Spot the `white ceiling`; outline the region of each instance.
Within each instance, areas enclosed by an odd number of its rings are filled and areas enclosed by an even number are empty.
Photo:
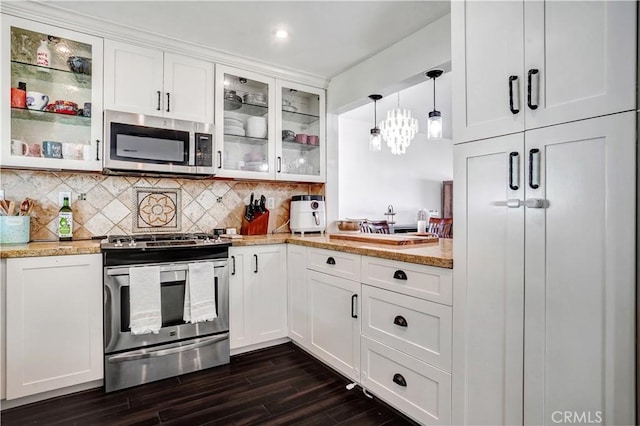
[[[328,79],[386,48],[448,13],[451,8],[448,1],[268,1],[58,1],[44,1],[52,7],[64,9],[75,14],[84,14],[107,21],[190,42],[242,57],[255,59],[279,67],[292,69]],[[285,28],[291,36],[285,40],[276,40],[273,34],[277,28]]]

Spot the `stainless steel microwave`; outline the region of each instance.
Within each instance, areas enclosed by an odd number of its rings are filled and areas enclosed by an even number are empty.
[[[186,175],[184,177],[205,177],[214,175],[213,154],[213,124],[180,120],[107,110],[105,114],[104,161],[104,174]]]

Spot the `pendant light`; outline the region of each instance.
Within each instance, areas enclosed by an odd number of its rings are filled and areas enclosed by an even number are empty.
[[[382,147],[382,138],[380,130],[377,125],[377,101],[381,99],[384,96],[377,94],[373,94],[368,96],[368,97],[374,101],[374,127],[370,131],[369,150],[373,152],[377,152],[381,151]]]
[[[433,79],[433,89],[434,93],[433,98],[433,110],[429,112],[428,116],[427,125],[427,139],[442,139],[442,121],[441,112],[436,110],[435,103],[435,79],[442,75],[443,70],[439,69],[433,69],[425,73],[426,77]]]
[[[386,141],[388,146],[391,150],[392,154],[397,155],[404,154],[411,141],[415,136],[418,130],[418,124],[417,119],[413,118],[410,110],[399,108],[399,98],[400,94],[398,91],[398,107],[387,112],[387,118],[379,124],[382,136]]]

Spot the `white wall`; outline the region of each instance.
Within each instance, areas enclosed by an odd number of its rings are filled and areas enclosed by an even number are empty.
[[[344,114],[338,117],[339,146],[338,217],[378,219],[382,220],[389,204],[393,204],[397,224],[415,224],[417,210],[423,208],[441,210],[441,181],[453,179],[453,156],[452,141],[446,139],[435,141],[427,140],[425,133],[419,133],[410,144],[405,155],[393,155],[383,142],[383,152],[370,152],[368,148],[369,134],[372,122],[349,119]]]

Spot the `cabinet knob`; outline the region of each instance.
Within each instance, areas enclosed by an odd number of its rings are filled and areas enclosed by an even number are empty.
[[[407,276],[405,272],[401,270],[396,270],[393,277],[395,279],[402,280],[406,280],[408,279]]]
[[[393,322],[394,324],[399,326],[402,327],[408,327],[408,324],[405,318],[401,316],[397,315],[399,316],[396,316]]]
[[[336,263],[335,259],[332,257],[328,257],[327,261],[325,262],[330,265],[335,265]]]
[[[397,373],[393,375],[393,382],[400,386],[405,387],[407,386],[407,383],[405,379],[401,374]]]

